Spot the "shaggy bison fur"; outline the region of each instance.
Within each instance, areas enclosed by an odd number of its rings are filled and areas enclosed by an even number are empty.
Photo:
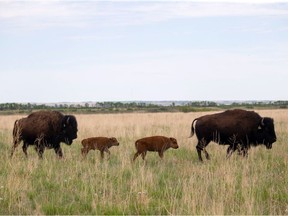
[[[29,116],[15,121],[13,131],[13,145],[12,149],[11,156],[12,157],[15,150],[18,145],[23,141],[23,145],[22,149],[27,158],[27,149],[29,145],[34,145],[39,157],[42,159],[45,148],[54,149],[55,153],[60,157],[64,156],[63,155],[62,150],[59,143],[63,142],[68,145],[72,144],[73,140],[77,138],[77,122],[75,117],[71,115],[64,115],[57,111],[40,111],[30,114]]]

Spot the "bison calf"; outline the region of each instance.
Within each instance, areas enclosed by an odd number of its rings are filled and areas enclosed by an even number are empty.
[[[90,150],[94,150],[96,149],[100,151],[101,153],[101,157],[103,160],[104,156],[104,151],[110,155],[110,153],[109,148],[113,146],[119,146],[119,143],[115,137],[108,138],[106,137],[90,137],[92,138],[83,139],[81,142],[83,147],[81,150],[82,155],[85,157],[88,153]]]
[[[162,136],[151,136],[153,137],[148,137],[140,139],[135,142],[135,146],[137,151],[134,156],[133,161],[141,154],[143,160],[144,160],[146,155],[147,151],[154,151],[158,152],[159,156],[163,159],[163,155],[164,151],[165,151],[171,147],[175,149],[176,149],[179,147],[175,138],[170,138]]]

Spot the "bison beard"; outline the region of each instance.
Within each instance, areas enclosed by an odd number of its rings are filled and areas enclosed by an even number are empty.
[[[235,110],[228,110],[224,112],[216,114],[208,115],[203,116],[196,119],[192,122],[191,133],[191,137],[196,134],[198,141],[198,143],[196,147],[198,155],[200,161],[203,161],[201,154],[202,150],[204,152],[206,159],[210,159],[209,155],[205,148],[212,141],[217,143],[221,145],[229,145],[227,152],[227,159],[231,156],[234,151],[238,150],[238,152],[243,154],[243,156],[248,156],[248,149],[252,146],[256,146],[262,144],[264,144],[268,149],[272,148],[272,144],[276,141],[276,136],[274,128],[274,124],[273,119],[265,117],[263,118],[258,114],[252,111],[248,111],[237,109]]]
[[[15,121],[13,131],[13,145],[12,149],[11,156],[12,157],[15,150],[18,145],[23,141],[22,149],[27,158],[27,149],[29,145],[35,145],[35,150],[37,151],[39,158],[42,158],[45,148],[49,149],[53,148],[55,152],[60,158],[63,157],[62,150],[60,146],[60,141],[70,145],[72,144],[73,140],[77,138],[77,122],[75,117],[71,115],[64,115],[57,111],[39,111],[31,114],[27,117]]]

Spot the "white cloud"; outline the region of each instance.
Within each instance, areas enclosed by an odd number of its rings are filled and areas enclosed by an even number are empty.
[[[237,16],[279,15],[288,15],[288,1],[275,1],[269,0],[259,1],[255,0],[251,1],[246,0],[242,1],[237,0],[227,1],[217,1],[210,0],[205,2],[199,1],[133,1],[43,1],[0,1],[0,20],[2,23],[9,22],[6,28],[25,27],[32,28],[44,28],[56,26],[81,27],[100,25],[136,25],[173,19],[190,17]],[[282,3],[281,7],[277,4]]]

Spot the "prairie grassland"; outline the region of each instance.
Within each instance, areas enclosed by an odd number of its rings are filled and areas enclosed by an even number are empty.
[[[53,150],[45,150],[43,161],[39,159],[33,147],[28,148],[29,159],[25,158],[20,145],[12,159],[8,158],[12,144],[12,129],[15,120],[22,116],[0,116],[0,149],[2,157],[0,168],[0,214],[154,214],[251,214],[256,215],[278,214],[283,215],[288,214],[288,175],[287,171],[288,151],[288,110],[283,110],[259,111],[260,115],[274,118],[277,140],[272,149],[268,150],[263,146],[251,149],[247,160],[235,154],[227,161],[225,157],[227,146],[221,146],[211,142],[207,149],[211,156],[211,160],[200,163],[195,149],[196,143],[196,137],[188,139],[192,119],[208,113],[169,113],[147,114],[121,114],[77,115],[79,133],[78,138],[71,146],[62,144],[65,159],[58,160]],[[177,138],[180,149],[170,149],[164,153],[164,159],[161,161],[157,153],[147,152],[146,163],[139,156],[135,163],[131,163],[135,149],[134,143],[137,139],[153,135],[162,135]],[[82,160],[80,153],[82,139],[90,136],[115,136],[121,144],[117,147],[112,147],[110,160],[100,161],[100,151],[90,151],[86,159]]]

